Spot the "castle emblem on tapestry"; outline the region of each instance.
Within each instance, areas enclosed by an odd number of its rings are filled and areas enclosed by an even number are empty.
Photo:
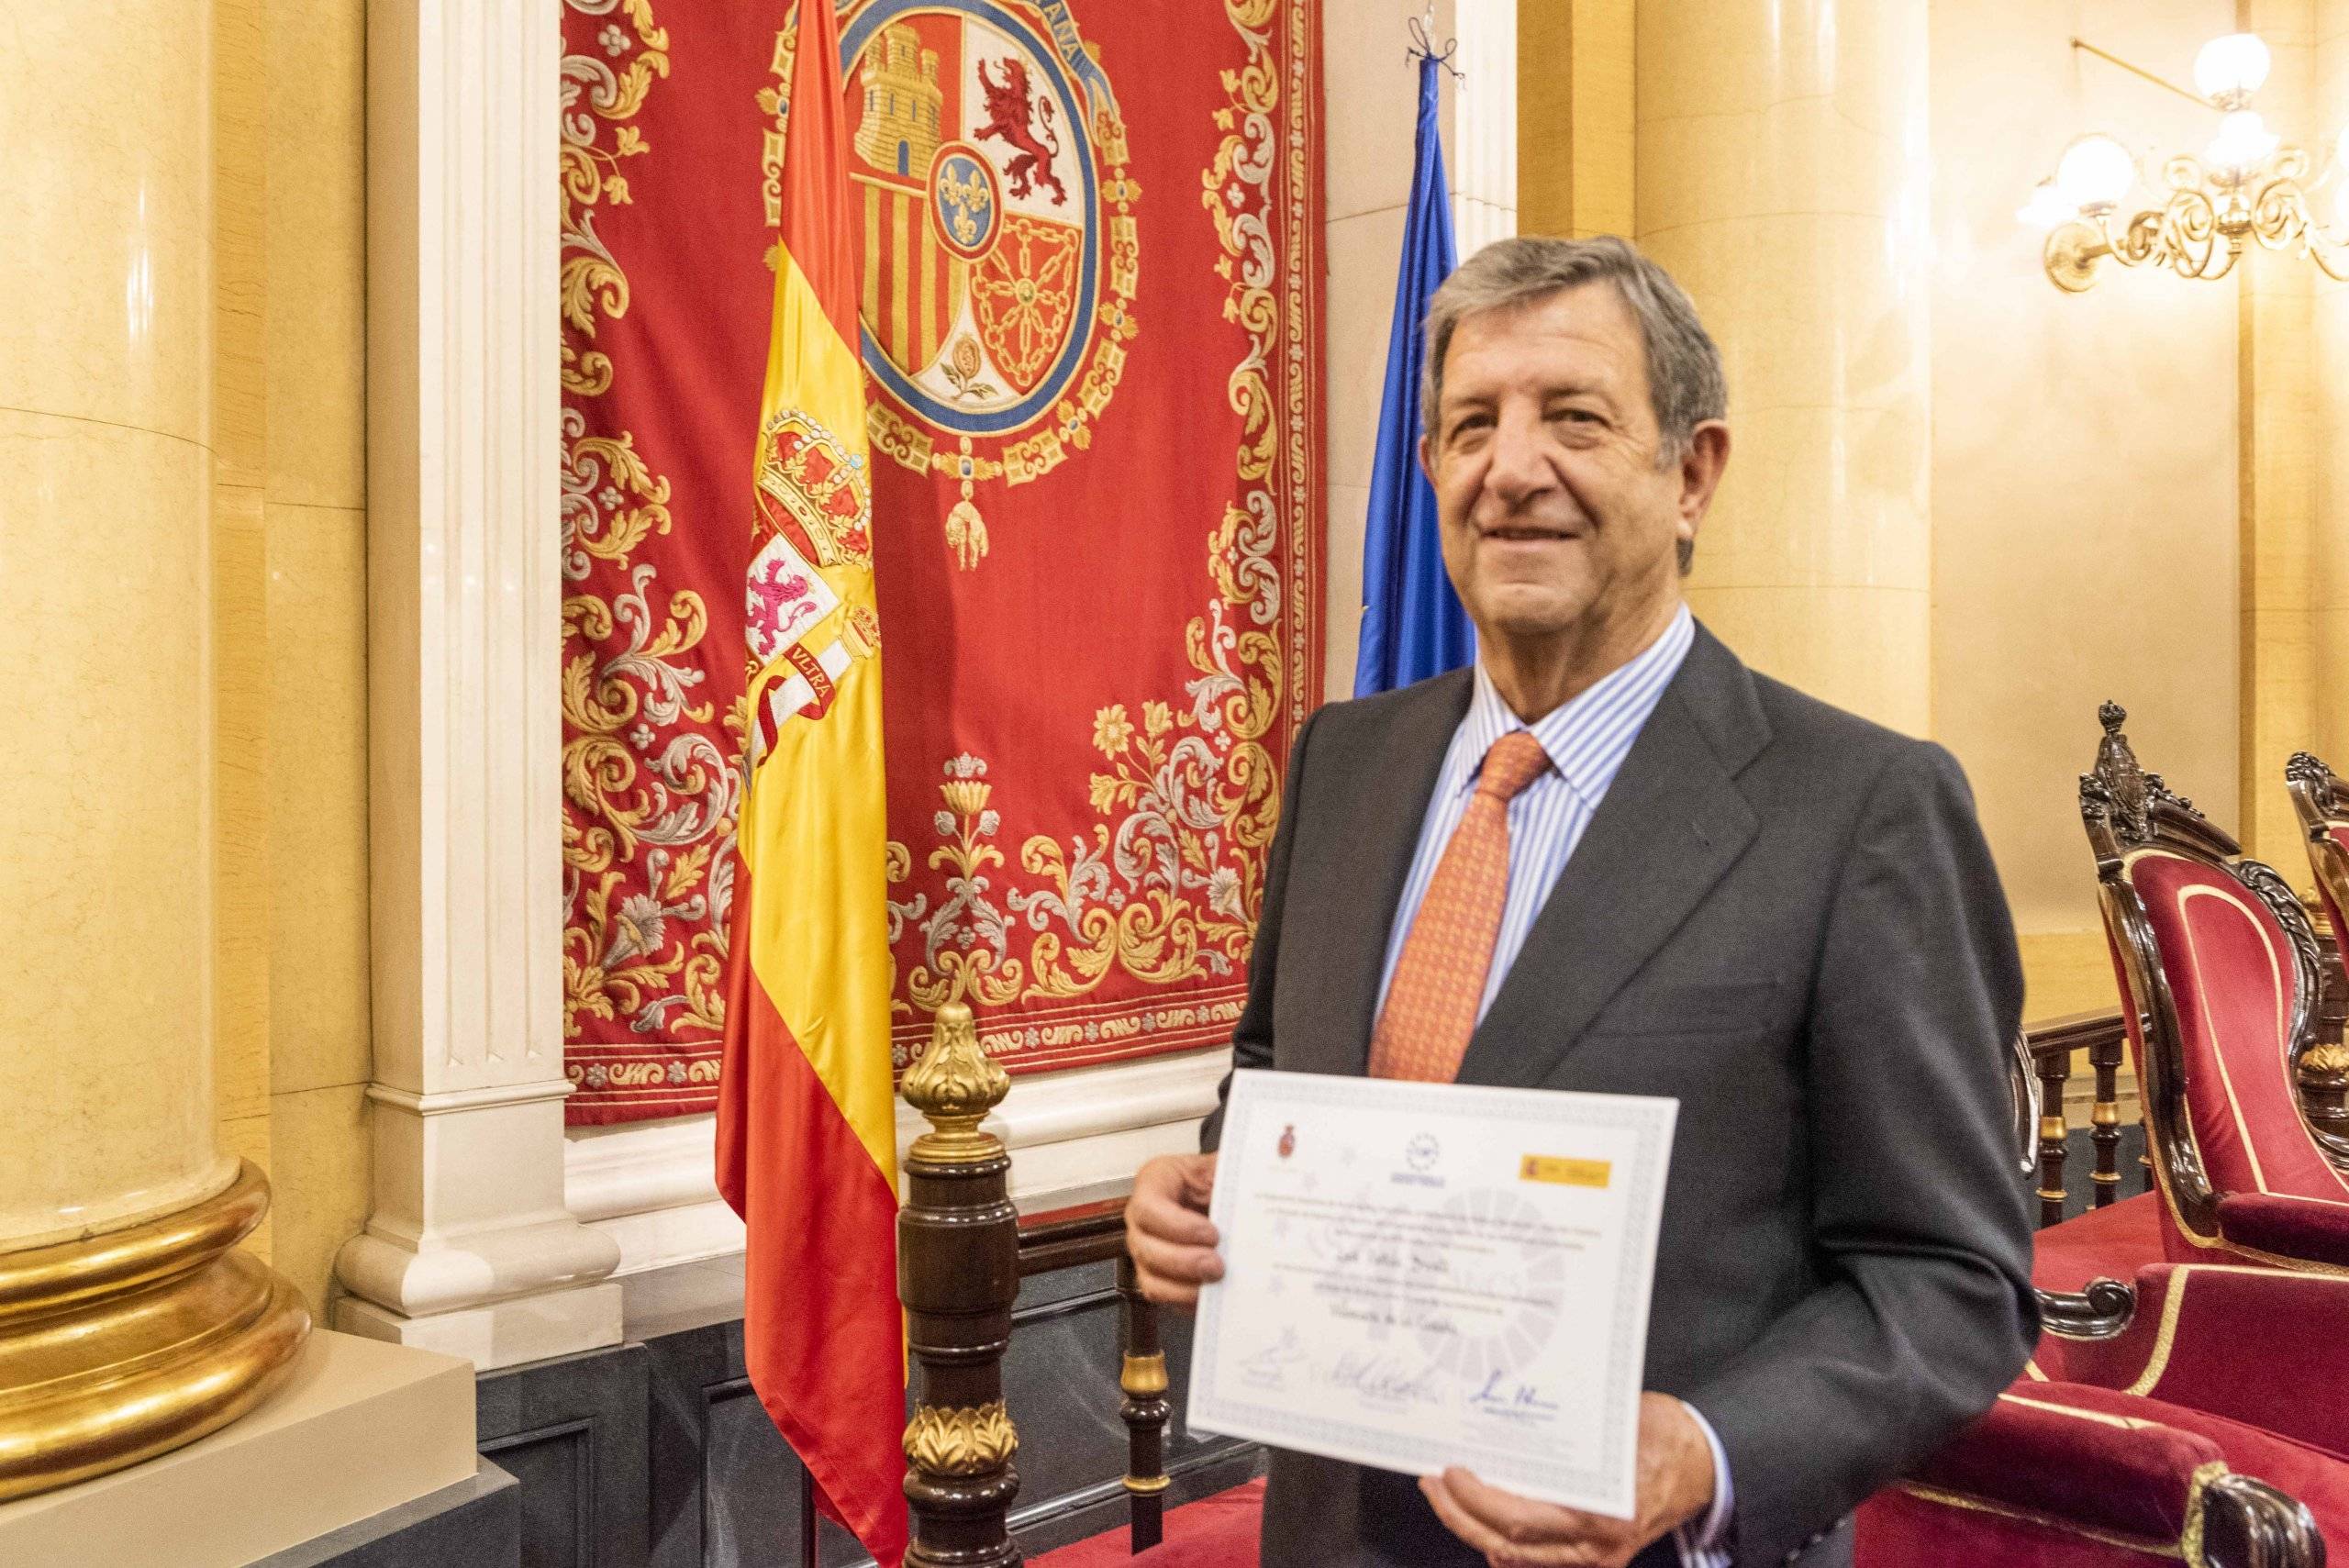
[[[1120,382],[1132,336],[1141,250],[1136,213],[1140,199],[1117,95],[1063,0],[1041,5],[872,0],[843,18],[842,53],[852,121],[851,175],[863,223],[863,343],[873,397],[869,432],[874,450],[913,471],[945,475],[958,492],[941,524],[959,569],[975,570],[989,552],[987,491],[1035,482],[1087,450]],[[771,101],[779,127],[787,127],[787,53],[778,53]],[[769,180],[778,200],[782,134],[768,146]]]

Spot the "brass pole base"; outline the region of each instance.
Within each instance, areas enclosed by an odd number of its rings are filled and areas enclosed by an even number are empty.
[[[245,1162],[232,1184],[213,1197],[160,1219],[86,1238],[0,1255],[0,1500],[61,1486],[136,1463],[225,1426],[256,1404],[290,1366],[311,1326],[308,1313],[295,1288],[255,1258],[233,1250],[267,1211],[269,1188],[259,1169]]]

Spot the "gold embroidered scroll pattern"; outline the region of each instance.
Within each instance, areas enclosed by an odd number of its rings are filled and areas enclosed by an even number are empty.
[[[993,896],[993,872],[1006,866],[985,760],[965,753],[946,762],[930,866],[947,871],[946,897],[933,911],[921,893],[891,903],[892,940],[918,921],[924,958],[908,972],[897,1011],[932,1013],[950,1001],[993,1006],[1085,995],[1116,972],[1157,986],[1237,976],[1261,911],[1264,858],[1278,819],[1279,782],[1264,737],[1286,717],[1291,731],[1302,715],[1285,713],[1286,677],[1276,624],[1307,581],[1302,553],[1287,575],[1276,555],[1281,515],[1271,484],[1282,441],[1268,372],[1286,339],[1302,343],[1301,293],[1283,310],[1279,258],[1268,225],[1278,159],[1282,72],[1264,28],[1278,0],[1230,0],[1227,10],[1251,50],[1249,64],[1222,77],[1232,101],[1215,114],[1225,137],[1201,183],[1224,250],[1215,268],[1231,285],[1223,314],[1246,330],[1249,346],[1229,378],[1230,404],[1243,418],[1235,470],[1243,488],[1206,541],[1217,597],[1186,628],[1187,702],[1113,703],[1095,714],[1091,740],[1108,767],[1090,775],[1091,806],[1105,819],[1064,847],[1049,834],[1030,837],[1020,850],[1021,871],[1040,882]],[[893,842],[888,864],[892,884],[909,879],[911,851]]]
[[[600,395],[609,385],[613,369],[607,357],[591,348],[598,308],[611,316],[624,315],[629,302],[626,276],[595,230],[595,209],[599,204],[626,205],[631,197],[621,161],[649,151],[633,120],[655,80],[668,76],[668,35],[653,20],[649,0],[563,0],[568,9],[582,16],[609,17],[624,11],[633,32],[608,19],[593,39],[597,52],[567,53],[562,59],[560,174],[562,196],[560,290],[566,333],[562,353],[563,387],[583,395]],[[601,139],[607,126],[614,131],[608,147]]]
[[[656,82],[669,75],[668,39],[645,0],[564,0],[575,16],[605,19],[582,50],[563,55],[561,144],[562,378],[561,518],[565,665],[562,677],[565,894],[564,1005],[567,1035],[585,1018],[626,1021],[652,1040],[720,1030],[739,781],[729,755],[739,751],[744,717],[739,704],[719,721],[731,744],[724,752],[708,733],[714,705],[694,697],[703,677],[692,657],[707,630],[707,610],[697,593],[659,593],[655,564],[633,559],[647,539],[671,531],[670,484],[637,452],[632,433],[592,434],[578,402],[608,392],[614,367],[594,346],[599,320],[626,314],[629,282],[596,229],[596,209],[631,200],[623,161],[651,150],[634,120]],[[596,1062],[572,1072],[587,1090],[706,1083],[711,1062]]]

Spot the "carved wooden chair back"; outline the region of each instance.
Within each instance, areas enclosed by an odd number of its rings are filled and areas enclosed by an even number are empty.
[[[2324,762],[2306,751],[2290,757],[2286,768],[2287,786],[2307,838],[2308,853],[2320,901],[2338,942],[2345,933],[2342,911],[2349,906],[2349,791]]]
[[[2298,1059],[2314,1042],[2320,986],[2317,942],[2304,910],[2274,868],[2243,855],[2237,843],[2138,762],[2121,728],[2126,711],[2109,702],[2099,712],[2104,731],[2093,770],[2080,777],[2079,802],[2099,873],[2100,906],[2121,986],[2156,1177],[2180,1256],[2219,1244],[2217,1195],[2238,1191],[2349,1201],[2349,1188],[2309,1133],[2295,1090]]]

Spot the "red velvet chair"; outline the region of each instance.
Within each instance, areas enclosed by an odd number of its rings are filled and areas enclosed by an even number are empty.
[[[2273,868],[2242,855],[2238,845],[2138,763],[2121,728],[2126,713],[2110,702],[2099,712],[2105,731],[2094,771],[2080,778],[2080,808],[2098,867],[2100,906],[2117,971],[2145,1117],[2163,1254],[2178,1262],[2243,1262],[2291,1270],[2349,1269],[2349,1185],[2303,1117],[2297,1080],[2302,1058],[2318,1041],[2321,951],[2305,912]]]
[[[2323,1564],[2326,1536],[2349,1537],[2349,1462],[2321,1449],[2201,1411],[2100,1388],[2045,1382],[2019,1386],[1910,1477],[1872,1497],[1855,1516],[1858,1568],[1918,1568],[1943,1564],[1997,1564],[2003,1568],[2139,1568],[2163,1562],[2234,1568]]]

